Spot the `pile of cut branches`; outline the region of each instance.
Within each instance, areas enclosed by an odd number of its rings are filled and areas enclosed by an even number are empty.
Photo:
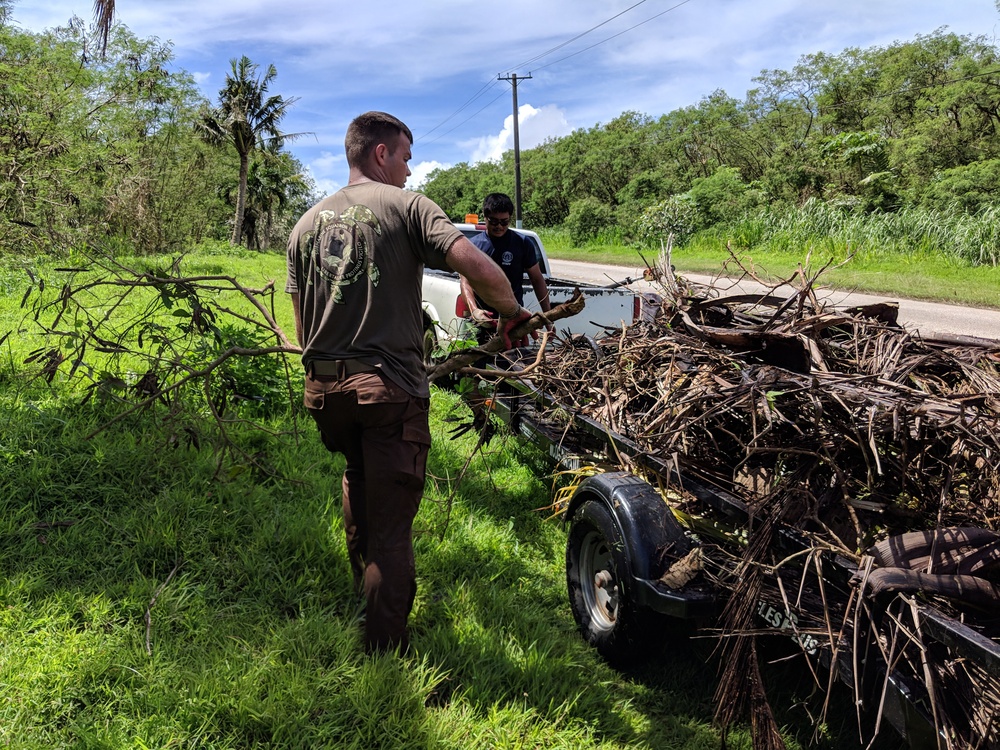
[[[926,340],[896,324],[894,304],[841,310],[826,309],[808,287],[788,298],[769,294],[723,298],[694,297],[668,302],[655,322],[635,324],[595,341],[569,340],[554,348],[532,376],[562,405],[572,407],[636,442],[644,451],[755,504],[764,497],[781,498],[783,521],[817,534],[848,555],[856,555],[882,535],[941,526],[977,526],[996,529],[1000,523],[1000,344]]]
[[[654,321],[634,324],[597,339],[564,339],[531,374],[531,380],[564,407],[586,415],[634,442],[643,453],[744,500],[750,511],[749,541],[740,559],[728,558],[729,573],[717,579],[731,591],[723,622],[723,672],[719,690],[720,722],[725,726],[746,710],[750,712],[757,748],[783,746],[760,682],[755,638],[758,603],[768,598],[766,576],[773,582],[783,576],[770,544],[779,527],[791,527],[813,543],[813,552],[837,553],[861,565],[866,550],[879,540],[909,532],[959,527],[1000,528],[1000,343],[964,338],[927,340],[897,324],[895,303],[836,310],[820,302],[809,279],[802,273],[794,294],[778,294],[778,283],[762,294],[722,297],[671,277],[662,310]],[[824,597],[799,624],[819,637],[834,662],[863,617],[875,629],[874,645],[888,652],[892,633],[879,623],[897,621],[852,597],[833,601]],[[956,728],[947,716],[934,716],[944,735],[975,743],[994,741],[999,730],[983,722]],[[944,655],[916,675],[934,697],[956,669],[956,661]],[[788,590],[802,593],[806,576],[816,579],[819,560],[809,557],[798,582],[789,580]],[[991,685],[985,706],[1000,706],[1000,686]],[[982,584],[988,596],[1000,596],[1000,580]],[[790,608],[784,589],[774,606]],[[956,603],[940,600],[945,610]]]

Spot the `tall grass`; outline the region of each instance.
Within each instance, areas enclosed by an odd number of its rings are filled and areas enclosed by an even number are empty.
[[[678,272],[726,276],[742,272],[732,261],[733,256],[765,277],[786,278],[804,263],[813,270],[833,264],[820,276],[820,285],[916,299],[924,299],[988,307],[1000,307],[1000,208],[986,209],[975,215],[908,209],[892,214],[858,215],[815,200],[798,209],[773,206],[730,223],[696,232],[684,245],[675,247],[671,258]],[[638,246],[616,236],[599,237],[583,246],[574,246],[567,231],[556,229],[540,233],[552,258],[616,264],[634,268],[656,260],[660,248]]]
[[[921,256],[941,254],[973,266],[1000,266],[1000,207],[989,207],[974,215],[958,212],[942,212],[916,208],[908,208],[892,213],[864,214],[844,211],[826,202],[812,200],[800,208],[775,206],[746,216],[715,232],[729,236],[737,246],[781,253],[794,252],[806,246],[834,249],[843,254],[851,252],[863,258],[883,258],[895,256]]]

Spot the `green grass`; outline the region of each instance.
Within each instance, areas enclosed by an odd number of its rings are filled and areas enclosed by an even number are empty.
[[[249,469],[215,478],[215,456],[189,447],[165,448],[166,436],[149,426],[140,442],[132,432],[109,430],[88,441],[81,437],[101,416],[40,394],[4,404],[0,582],[0,740],[13,747],[253,747],[467,747],[468,737],[492,747],[660,747],[680,736],[687,747],[715,747],[718,736],[706,723],[708,681],[701,677],[702,701],[689,727],[655,726],[649,717],[657,698],[603,666],[576,636],[562,589],[562,530],[530,509],[544,504],[548,484],[533,469],[538,460],[511,444],[489,450],[463,485],[445,528],[449,486],[473,446],[443,436],[454,398],[442,393],[435,400],[435,447],[429,467],[434,478],[417,521],[420,585],[413,620],[413,654],[369,660],[362,655],[335,487],[340,462],[327,455],[309,429],[296,440],[261,442],[254,434],[242,435],[278,477]],[[147,653],[145,611],[152,615]]]
[[[263,444],[253,434],[240,437],[258,448],[278,477],[248,470],[215,477],[215,456],[187,447],[165,449],[163,435],[148,427],[141,442],[129,431],[108,431],[89,441],[80,436],[99,416],[49,398],[4,404],[0,529],[0,740],[12,747],[298,747],[717,748],[720,736],[711,725],[713,678],[709,642],[668,649],[635,674],[611,671],[577,636],[565,597],[562,567],[564,531],[535,511],[549,496],[541,458],[512,440],[500,440],[475,461],[445,525],[451,482],[472,449],[472,437],[449,441],[445,418],[457,406],[453,394],[435,393],[429,489],[417,521],[418,596],[412,620],[413,653],[368,659],[362,654],[338,507],[338,460],[326,455],[313,434]],[[789,712],[789,740],[808,732],[804,716]],[[732,747],[749,747],[742,729],[731,736]],[[147,651],[146,608],[151,622]]]
[[[712,724],[715,671],[711,640],[669,640],[636,672],[612,671],[579,637],[565,596],[563,527],[538,510],[549,503],[551,480],[546,459],[511,436],[495,438],[473,461],[461,484],[454,482],[475,446],[473,434],[450,440],[451,415],[468,416],[454,393],[435,390],[432,400],[432,444],[427,491],[415,525],[418,581],[410,654],[364,657],[339,508],[341,459],[325,452],[309,419],[297,405],[262,419],[266,432],[235,423],[228,433],[241,452],[224,455],[189,439],[160,404],[87,438],[124,406],[113,398],[82,401],[79,381],[33,379],[19,352],[40,345],[16,291],[0,303],[0,330],[20,330],[0,347],[0,742],[12,748],[641,748],[719,748],[721,735]],[[804,670],[797,662],[765,670],[790,747],[804,745],[813,728],[801,705],[812,690]],[[188,259],[199,273],[236,274],[248,285],[283,276],[281,257],[207,254]],[[851,709],[840,695],[821,748],[855,747]],[[750,748],[747,730],[739,726],[728,737],[730,748]],[[208,433],[211,423],[192,406],[188,425]],[[291,321],[286,300],[278,296],[279,319]],[[35,274],[54,273],[41,263]],[[899,746],[891,737],[880,747]]]

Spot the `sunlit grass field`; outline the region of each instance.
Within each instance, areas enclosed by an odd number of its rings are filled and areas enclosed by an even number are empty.
[[[13,264],[0,273],[4,290],[0,311],[0,373],[0,744],[13,748],[700,748],[719,749],[722,735],[712,723],[716,669],[711,638],[680,640],[668,637],[640,668],[624,673],[611,669],[578,637],[566,597],[564,562],[565,529],[546,511],[554,478],[545,458],[513,437],[499,435],[477,454],[458,481],[477,441],[471,432],[453,440],[449,432],[469,414],[453,392],[435,390],[432,400],[432,446],[426,495],[415,525],[418,584],[409,654],[367,658],[360,647],[359,602],[352,590],[339,509],[341,458],[328,455],[299,403],[301,386],[254,425],[234,423],[228,433],[240,451],[227,454],[181,439],[161,404],[106,426],[127,404],[120,399],[82,398],[85,381],[61,372],[48,384],[24,355],[43,345],[29,309],[19,306],[31,273],[57,288],[63,273],[52,264]],[[765,672],[790,747],[806,746],[814,731],[807,710],[814,687],[800,662],[776,663]],[[182,261],[186,274],[236,275],[247,286],[283,285],[283,260],[279,255],[227,254],[216,249],[193,253]],[[836,694],[830,721],[820,727],[819,748],[857,748],[855,721],[846,695]],[[283,294],[276,295],[274,312],[290,333],[292,313]],[[741,726],[727,736],[728,748],[750,748],[747,730]],[[210,418],[191,401],[191,414],[210,432]],[[900,746],[890,734],[879,748]]]

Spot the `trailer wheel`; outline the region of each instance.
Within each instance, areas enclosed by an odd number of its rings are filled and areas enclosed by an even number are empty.
[[[588,500],[577,509],[570,522],[566,556],[567,581],[571,608],[582,635],[607,661],[618,666],[627,666],[649,642],[650,630],[649,613],[639,609],[632,599],[629,587],[631,568],[621,533],[608,508],[600,501]]]

